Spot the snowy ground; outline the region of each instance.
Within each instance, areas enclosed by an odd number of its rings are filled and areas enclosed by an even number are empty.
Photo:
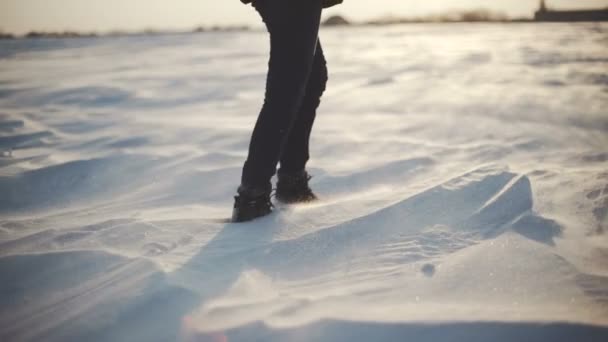
[[[505,341],[608,341],[608,24],[457,25],[415,25],[384,28],[325,29],[321,35],[330,68],[330,81],[312,138],[311,183],[322,200],[312,205],[279,208],[273,215],[249,224],[226,224],[253,124],[262,101],[268,39],[263,32],[217,33],[93,39],[0,41],[0,340],[5,341]]]

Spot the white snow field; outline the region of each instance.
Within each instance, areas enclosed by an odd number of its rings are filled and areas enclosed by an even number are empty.
[[[0,341],[585,341],[608,341],[608,24],[485,24],[419,25],[323,29],[321,35],[331,75],[312,138],[311,183],[321,200],[310,205],[278,206],[272,215],[247,224],[227,224],[252,128],[263,100],[268,44],[267,34],[261,31],[72,39],[14,40],[0,43]]]

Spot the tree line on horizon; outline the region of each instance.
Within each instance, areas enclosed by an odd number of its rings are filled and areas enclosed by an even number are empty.
[[[481,8],[475,9],[459,11],[449,11],[441,13],[415,17],[409,17],[387,16],[361,22],[352,22],[345,17],[340,15],[335,15],[330,17],[323,21],[322,26],[378,26],[415,23],[465,23],[496,22],[500,23],[515,22],[533,22],[533,18],[511,18],[504,13]],[[138,35],[147,35],[187,33],[247,31],[251,29],[248,25],[216,26],[199,26],[189,31],[178,31],[147,29],[138,32],[120,31],[113,31],[105,33],[66,31],[55,32],[33,31],[23,35],[17,35],[0,31],[0,39],[39,38],[86,38],[119,36]]]

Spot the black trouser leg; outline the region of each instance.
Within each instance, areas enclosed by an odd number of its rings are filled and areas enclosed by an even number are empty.
[[[254,129],[250,143],[248,157],[243,169],[242,183],[254,186],[267,184],[276,171],[276,167],[292,127],[303,102],[306,92],[306,86],[311,72],[318,40],[318,33],[322,8],[322,0],[256,0],[254,4],[265,23],[270,35],[270,56],[266,87],[265,100]]]
[[[326,62],[320,42],[319,42],[315,51],[314,59],[304,98],[299,111],[289,135],[280,160],[281,171],[287,173],[296,173],[304,170],[309,157],[309,143],[310,135],[316,115],[316,111],[320,103],[321,97],[324,91],[328,77]]]

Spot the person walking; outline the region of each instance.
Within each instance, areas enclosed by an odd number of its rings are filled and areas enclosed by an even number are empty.
[[[328,76],[326,62],[318,36],[322,9],[342,3],[342,0],[241,0],[241,2],[252,5],[260,15],[270,35],[270,56],[266,84],[265,99],[251,137],[248,154],[242,172],[241,183],[237,190],[232,216],[232,222],[245,222],[270,214],[273,207],[271,200],[272,185],[271,181],[272,175],[277,174],[276,199],[284,203],[299,203],[317,200],[308,183],[311,177],[306,170],[306,164],[309,158],[309,138],[321,97],[325,89]],[[278,173],[276,169],[280,162]]]

